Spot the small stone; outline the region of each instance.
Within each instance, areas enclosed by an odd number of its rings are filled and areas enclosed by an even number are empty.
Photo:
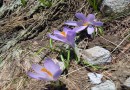
[[[130,88],[130,77],[127,79],[126,80],[124,83],[124,86],[128,88],[129,90]]]
[[[101,83],[101,80],[103,76],[102,74],[92,73],[88,73],[88,77],[89,77],[92,84],[97,84]]]
[[[112,13],[112,16],[115,12],[115,14],[120,13],[126,13],[127,10],[128,12],[130,8],[129,3],[130,5],[130,0],[103,0],[101,8],[101,11],[106,15],[111,15]]]
[[[99,46],[95,46],[95,47],[85,50],[81,50],[81,55],[82,59],[86,60],[87,62],[93,65],[96,65],[103,64],[111,62],[111,53],[107,50]]]
[[[116,86],[115,85],[112,81],[108,80],[106,81],[105,82],[95,86],[90,89],[92,90],[116,90]]]

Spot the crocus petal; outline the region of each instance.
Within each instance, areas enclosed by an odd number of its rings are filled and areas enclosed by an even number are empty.
[[[66,25],[77,26],[77,22],[75,21],[69,21],[65,22]]]
[[[53,79],[53,80],[57,80],[61,74],[62,72],[62,70],[60,69],[54,74]]]
[[[73,29],[73,31],[68,31],[67,36],[67,41],[73,48],[75,45],[75,39],[76,33]]]
[[[82,21],[78,22],[77,23],[78,26],[83,26],[84,22]]]
[[[99,21],[95,21],[94,20],[93,25],[98,26],[103,26],[103,22]]]
[[[38,74],[42,76],[42,78],[50,79],[50,77],[47,73],[42,71],[42,70],[44,67],[38,64],[33,64],[32,67],[33,70]]]
[[[87,26],[78,26],[80,27],[75,27],[73,30],[77,33],[85,29]]]
[[[66,33],[69,31],[73,30],[67,27],[63,27],[63,31]]]
[[[61,75],[62,71],[60,70],[60,66],[54,62],[54,61],[49,58],[46,58],[44,62],[44,66],[46,69],[52,73],[53,77],[59,77]]]
[[[92,34],[94,32],[94,28],[92,26],[88,26],[87,30],[88,34]]]
[[[85,21],[86,21],[87,18],[86,17],[83,13],[76,13],[75,16],[79,19]]]
[[[40,70],[44,67],[38,64],[34,64],[33,63],[32,68],[35,72],[39,74],[43,74],[44,75],[42,71]]]
[[[54,30],[54,31],[53,35],[54,34],[60,35],[62,33],[58,30]]]
[[[39,80],[43,80],[48,81],[53,79],[49,77],[45,74],[46,75],[41,75],[36,73],[30,72],[26,73],[32,78]]]
[[[26,73],[32,78],[34,78],[40,80],[41,80],[41,77],[43,77],[39,74],[34,73],[30,72]]]
[[[66,39],[60,35],[53,35],[49,34],[48,36],[53,39],[56,40],[66,43]]]
[[[66,37],[63,36],[62,32],[61,32],[57,30],[55,30],[54,33],[54,35],[52,35],[59,39],[63,41],[64,42],[66,38]],[[67,28],[68,27],[64,28],[67,29]],[[65,33],[67,32],[66,30]]]
[[[87,20],[86,21],[90,23],[94,21],[95,19],[95,15],[94,14],[90,14],[87,16]]]

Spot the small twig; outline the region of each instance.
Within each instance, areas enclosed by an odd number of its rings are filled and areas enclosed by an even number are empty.
[[[87,67],[89,66],[85,66],[80,68],[79,68],[65,75],[60,76],[63,77],[65,77],[69,75],[78,71]]]
[[[107,39],[102,36],[101,36],[98,34],[101,38],[107,41],[116,46],[118,46],[118,45],[111,41]]]
[[[114,60],[115,62],[116,59],[121,57],[123,53],[124,55],[125,53],[130,47],[130,43],[128,43],[123,49],[121,52],[121,54],[120,52]],[[128,57],[128,56],[127,55],[127,57]]]
[[[130,35],[129,33],[117,46],[111,53],[113,53],[119,46],[120,48],[120,46]]]
[[[107,41],[116,46],[118,46],[118,45],[111,41],[107,39],[102,36],[100,36],[101,38]],[[125,55],[125,52],[120,50],[121,53]],[[120,46],[119,45],[119,47],[120,47]]]

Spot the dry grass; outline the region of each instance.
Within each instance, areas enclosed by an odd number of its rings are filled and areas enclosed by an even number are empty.
[[[0,28],[1,30],[1,37],[4,38],[8,36],[9,40],[5,40],[1,46],[1,62],[0,67],[1,72],[0,77],[0,88],[3,90],[29,90],[39,90],[45,86],[45,83],[39,84],[39,81],[33,80],[27,77],[26,73],[30,68],[32,63],[37,63],[41,62],[43,58],[48,52],[48,50],[46,50],[39,55],[36,56],[35,53],[40,48],[48,45],[48,38],[45,36],[49,29],[53,30],[55,28],[60,29],[63,24],[63,22],[69,19],[74,17],[75,12],[81,11],[82,10],[86,8],[88,8],[88,6],[84,6],[87,4],[81,3],[85,1],[80,2],[75,0],[71,0],[67,1],[59,0],[53,2],[53,6],[48,9],[37,11],[38,6],[32,9],[32,7],[38,3],[31,0],[30,0],[25,8],[21,7],[14,10],[10,15],[6,15],[1,21],[0,26],[3,26]],[[39,33],[40,32],[41,32],[37,38],[36,40],[29,40],[27,39],[32,38]],[[18,44],[15,44],[22,40],[26,40],[25,39],[29,41],[23,41]],[[82,5],[82,6],[77,8],[78,5]],[[16,34],[15,34],[11,32],[16,32]],[[5,45],[3,44],[8,43]],[[19,11],[16,10],[19,9]],[[32,12],[35,11],[35,13]],[[19,27],[21,28],[16,28]]]

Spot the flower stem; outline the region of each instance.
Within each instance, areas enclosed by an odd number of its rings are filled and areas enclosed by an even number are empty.
[[[80,61],[80,59],[79,48],[76,47],[76,44],[74,50],[76,57],[77,63],[81,62]]]

